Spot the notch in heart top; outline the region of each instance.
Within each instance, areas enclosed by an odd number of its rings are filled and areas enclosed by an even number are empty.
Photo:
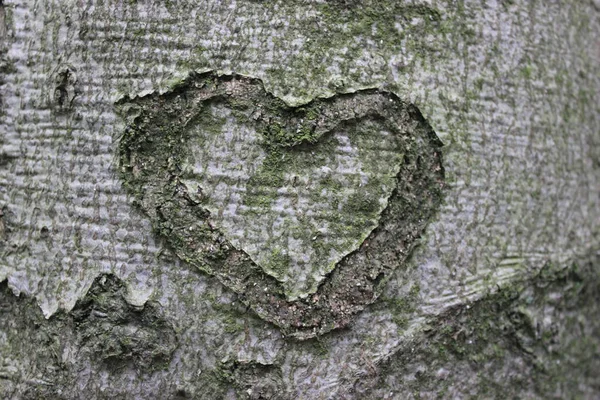
[[[391,93],[378,90],[368,90],[321,99],[299,107],[290,107],[266,91],[259,80],[235,75],[220,75],[211,72],[192,76],[172,92],[122,101],[119,106],[128,119],[128,125],[119,145],[121,176],[141,207],[150,217],[156,230],[165,237],[180,258],[217,277],[260,315],[297,337],[309,337],[346,324],[351,316],[376,298],[391,271],[403,264],[415,241],[441,201],[443,173],[439,140],[415,107],[404,103]]]

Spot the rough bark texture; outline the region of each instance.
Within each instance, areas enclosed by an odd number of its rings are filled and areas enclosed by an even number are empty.
[[[0,327],[0,398],[269,398],[273,399],[488,398],[600,398],[600,165],[600,5],[596,0],[428,1],[367,0],[217,1],[1,0],[0,5]],[[159,233],[128,191],[119,170],[119,146],[132,115],[117,114],[124,99],[172,92],[193,72],[210,71],[259,78],[267,91],[290,107],[368,89],[388,93],[417,108],[441,140],[445,182],[443,202],[408,259],[395,267],[378,299],[341,328],[305,341],[292,338],[254,312],[251,303],[182,256]]]

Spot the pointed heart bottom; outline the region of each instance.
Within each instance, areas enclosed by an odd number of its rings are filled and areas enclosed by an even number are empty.
[[[122,178],[159,233],[165,237],[180,258],[217,277],[263,318],[280,326],[287,333],[304,339],[345,325],[354,314],[376,299],[393,270],[403,264],[418,237],[441,202],[443,178],[439,140],[415,107],[404,103],[391,93],[369,90],[317,100],[301,107],[290,107],[265,91],[259,80],[229,75],[224,76],[208,73],[191,77],[173,92],[126,100],[119,105],[130,122],[119,146]]]
[[[381,121],[366,119],[350,124],[346,123],[325,134],[315,144],[299,144],[269,158],[269,153],[261,145],[261,134],[252,126],[248,126],[222,103],[209,105],[202,116],[203,123],[193,123],[188,132],[188,156],[184,162],[181,182],[210,213],[212,219],[232,245],[248,254],[263,271],[280,281],[287,299],[292,301],[316,292],[319,284],[341,259],[358,248],[378,224],[380,214],[385,208],[395,185],[395,179],[402,161],[401,144],[397,136],[390,132]],[[221,129],[205,129],[208,119],[213,127],[221,123]]]

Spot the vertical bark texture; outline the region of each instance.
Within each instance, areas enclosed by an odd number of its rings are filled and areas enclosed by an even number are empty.
[[[595,0],[413,0],[169,1],[133,0],[0,0],[0,283],[0,398],[242,398],[301,399],[460,398],[599,398],[600,392],[600,324],[598,320],[600,268],[600,4]],[[441,140],[446,180],[444,202],[407,262],[396,268],[381,297],[346,327],[305,341],[288,338],[275,326],[261,319],[232,291],[181,258],[153,230],[150,219],[134,204],[118,175],[118,147],[130,114],[117,115],[118,100],[173,90],[191,73],[211,70],[260,78],[268,92],[292,107],[342,93],[378,87],[417,107]]]

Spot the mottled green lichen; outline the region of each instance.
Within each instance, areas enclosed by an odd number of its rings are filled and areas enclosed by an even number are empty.
[[[391,313],[392,320],[396,325],[398,332],[401,333],[406,328],[411,316],[412,316],[415,311],[419,299],[420,287],[418,284],[413,284],[406,295],[401,297],[392,297],[382,296],[382,306]]]

